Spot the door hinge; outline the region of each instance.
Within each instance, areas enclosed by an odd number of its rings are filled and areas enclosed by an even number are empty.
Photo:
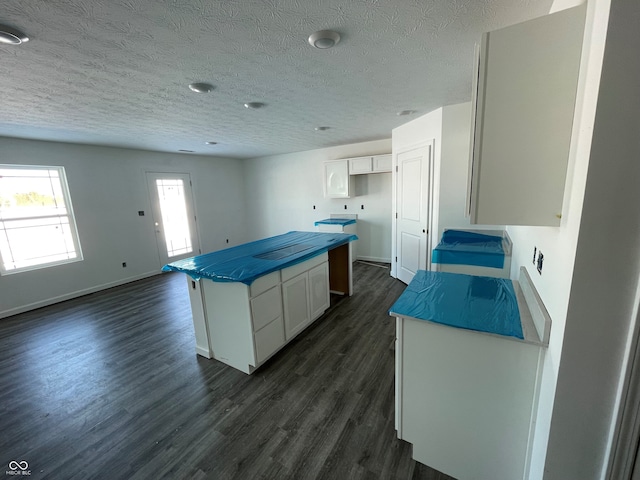
[[[395,216],[396,220],[398,218],[398,214],[396,211]]]
[[[192,182],[190,179],[189,184],[190,182],[190,186],[192,186]]]
[[[395,262],[397,262],[398,261],[398,257],[396,256],[395,258]]]
[[[398,167],[396,164],[395,171],[398,172],[398,170],[399,172]]]

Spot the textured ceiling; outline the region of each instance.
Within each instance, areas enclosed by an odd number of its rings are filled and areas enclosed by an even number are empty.
[[[298,151],[390,137],[392,129],[412,119],[395,113],[411,108],[421,115],[438,107],[470,100],[473,48],[481,33],[548,13],[552,0],[235,0],[1,0],[0,23],[20,28],[31,38],[24,46],[0,45],[0,91],[1,99],[0,136],[107,145],[170,152],[186,149],[201,154],[243,158]],[[307,36],[319,29],[334,29],[343,37],[339,44],[331,50],[318,50],[307,44]],[[216,89],[209,94],[195,94],[186,87],[191,82],[210,82]],[[246,110],[242,104],[253,101],[267,104],[260,110]],[[316,126],[330,126],[330,130],[315,132]],[[217,141],[219,145],[207,146],[204,141]]]

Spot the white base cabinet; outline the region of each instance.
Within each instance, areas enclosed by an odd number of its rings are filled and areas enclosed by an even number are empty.
[[[187,276],[196,338],[196,353],[207,358],[214,358],[245,373],[250,374],[322,314],[329,306],[329,286],[328,253],[323,253],[304,262],[266,275],[255,280],[250,286],[237,282],[216,282],[206,279],[196,281]]]
[[[315,258],[306,262],[282,270],[282,289],[285,325],[285,337],[287,341],[291,339],[310,324],[314,320],[321,316],[329,306],[329,286],[328,263],[327,258],[315,260]]]
[[[396,317],[396,416],[395,421],[398,437],[413,444],[413,459],[460,480],[521,480],[526,478],[527,458],[531,443],[539,367],[544,355],[542,347],[497,336],[464,330],[425,321]]]

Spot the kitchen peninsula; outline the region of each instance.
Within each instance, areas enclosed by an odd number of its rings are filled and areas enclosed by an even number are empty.
[[[174,262],[164,266],[162,271],[176,271],[186,273],[196,339],[196,353],[207,358],[214,358],[245,373],[250,374],[324,313],[330,302],[330,292],[352,295],[352,266],[348,243],[358,238],[350,234],[293,231],[285,234]]]
[[[512,480],[525,478],[527,458],[530,454],[539,387],[540,371],[550,335],[551,320],[524,266],[517,282],[509,279],[420,270],[389,312],[396,320],[396,426],[398,437],[412,444],[414,459],[453,477],[467,480]]]

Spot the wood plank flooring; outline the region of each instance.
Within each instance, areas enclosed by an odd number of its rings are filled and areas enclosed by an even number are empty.
[[[28,461],[32,479],[341,479],[403,479],[450,480],[447,476],[411,460],[411,445],[397,439],[394,427],[394,321],[386,313],[405,285],[389,276],[389,269],[357,263],[354,269],[354,297],[339,300],[317,322],[250,377],[221,363],[196,356],[189,301],[183,273],[164,274],[5,319],[0,322],[0,460],[6,471],[10,461]]]

